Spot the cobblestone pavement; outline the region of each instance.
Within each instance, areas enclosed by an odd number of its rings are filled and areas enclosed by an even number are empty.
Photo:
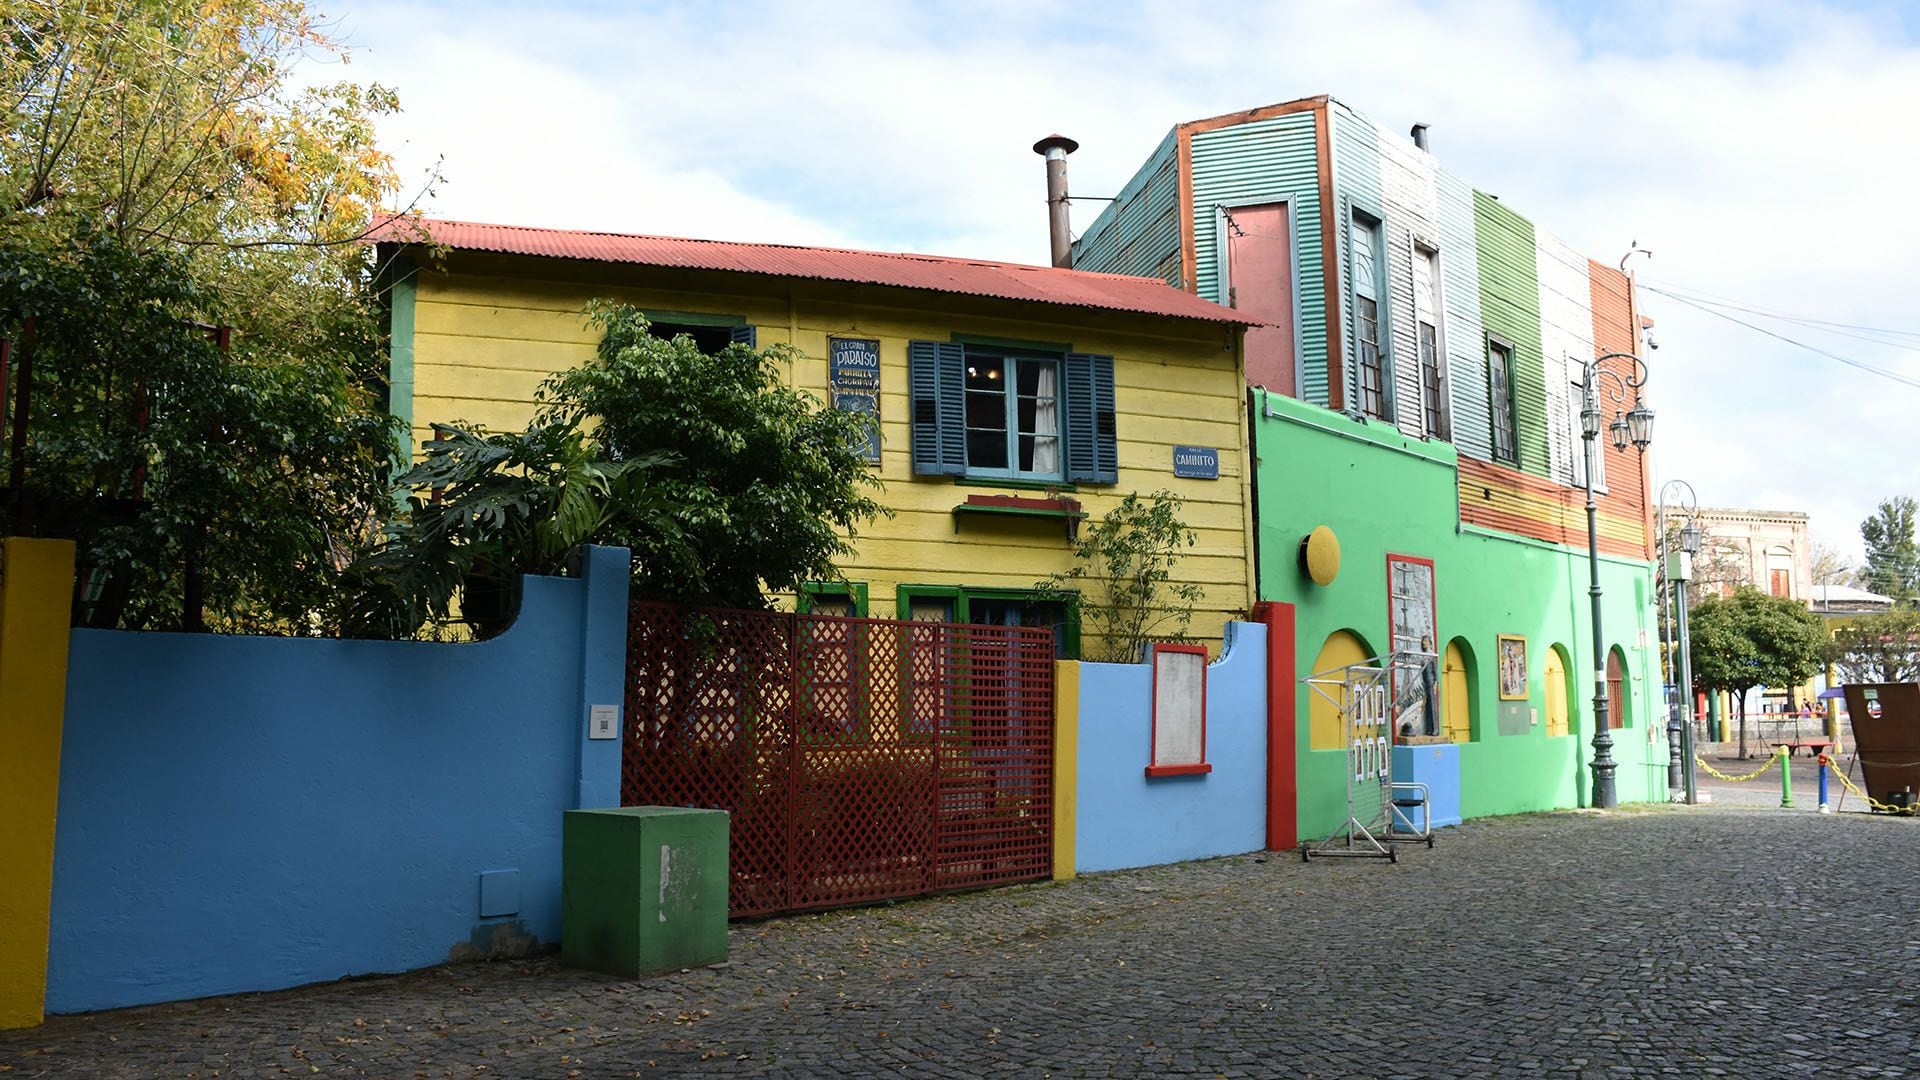
[[[730,966],[634,982],[563,970],[549,960],[456,965],[410,975],[52,1020],[38,1030],[0,1034],[0,1071],[13,1076],[194,1077],[345,1075],[401,1077],[795,1076],[902,1072],[918,1076],[1175,1074],[1321,1077],[1560,1076],[1894,1077],[1920,1075],[1920,820],[1716,806],[1525,816],[1443,830],[1436,850],[1406,849],[1398,863],[1245,856],[860,910],[734,926]]]

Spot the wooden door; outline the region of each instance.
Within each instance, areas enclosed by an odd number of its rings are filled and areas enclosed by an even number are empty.
[[[1242,313],[1270,325],[1250,327],[1244,336],[1247,382],[1290,396],[1296,396],[1295,369],[1293,251],[1287,203],[1230,208],[1224,223],[1228,263],[1229,303]]]

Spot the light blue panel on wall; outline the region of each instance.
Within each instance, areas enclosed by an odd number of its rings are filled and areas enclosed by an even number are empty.
[[[1158,277],[1179,288],[1187,284],[1181,280],[1176,136],[1171,130],[1149,159],[1093,221],[1073,247],[1075,269]]]
[[[1439,212],[1443,298],[1446,313],[1445,344],[1448,355],[1453,422],[1452,440],[1461,453],[1481,461],[1491,460],[1491,440],[1484,328],[1480,308],[1480,271],[1475,229],[1474,201],[1470,186],[1442,169],[1436,175]]]
[[[1147,779],[1152,743],[1152,670],[1147,664],[1084,663],[1081,672],[1076,870],[1086,872],[1150,865],[1252,851],[1264,846],[1266,813],[1266,629],[1263,625],[1233,622],[1226,625],[1224,656],[1207,668],[1205,755],[1213,770],[1208,774]]]
[[[1392,779],[1397,783],[1420,783],[1426,785],[1427,804],[1419,808],[1400,808],[1407,821],[1418,830],[1431,818],[1431,829],[1461,824],[1460,746],[1452,743],[1439,744],[1397,745],[1392,750]],[[1395,790],[1395,797],[1413,794],[1405,790]],[[1396,827],[1405,828],[1405,823],[1395,821]]]
[[[1342,339],[1347,345],[1342,354],[1347,402],[1350,408],[1356,404],[1357,376],[1354,367],[1355,350],[1350,347],[1356,336],[1350,299],[1352,210],[1357,206],[1376,215],[1385,216],[1377,138],[1372,124],[1337,102],[1330,102],[1328,111],[1332,135],[1332,170],[1335,198],[1337,258]],[[1399,318],[1389,296],[1380,304],[1383,332],[1391,333],[1390,324]],[[1389,343],[1382,341],[1382,361],[1391,366]],[[1393,396],[1393,372],[1389,371],[1384,385]]]
[[[1326,318],[1319,174],[1313,112],[1309,110],[1197,133],[1191,138],[1193,219],[1196,223],[1195,250],[1198,294],[1210,298],[1218,298],[1220,273],[1218,243],[1213,227],[1216,206],[1292,199],[1296,209],[1294,227],[1295,261],[1299,269],[1298,293],[1299,335],[1297,345],[1303,377],[1299,396],[1320,405],[1327,403]]]
[[[280,987],[435,964],[507,927],[551,944],[560,936],[560,822],[582,788],[583,660],[589,582],[529,577],[517,623],[499,638],[470,645],[78,630],[72,636],[49,950],[47,1010],[62,1013]],[[485,919],[484,910],[515,909],[511,921]],[[517,878],[479,876],[510,868]]]

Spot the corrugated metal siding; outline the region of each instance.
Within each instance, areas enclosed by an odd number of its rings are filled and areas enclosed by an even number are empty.
[[[1532,224],[1482,191],[1474,191],[1475,228],[1480,262],[1481,315],[1487,331],[1509,340],[1514,345],[1516,445],[1521,470],[1547,477],[1550,467],[1534,238]]]
[[[1613,267],[1589,260],[1588,268],[1595,354],[1636,351],[1637,334],[1626,275]],[[1601,501],[1601,508],[1624,516],[1637,515],[1641,522],[1644,557],[1652,556],[1652,529],[1650,525],[1650,494],[1646,480],[1644,454],[1631,450],[1623,452],[1606,451],[1608,491]],[[1630,361],[1617,359],[1603,362],[1604,367],[1628,374],[1632,366]]]
[[[1593,357],[1591,287],[1587,272],[1588,260],[1554,236],[1535,229],[1535,252],[1552,477],[1562,482],[1584,484],[1584,465],[1579,456],[1585,451],[1576,434],[1579,392],[1571,388],[1571,380],[1579,378],[1584,360]]]
[[[1441,250],[1443,303],[1446,315],[1445,342],[1448,357],[1452,414],[1452,442],[1463,455],[1484,460],[1492,458],[1485,343],[1480,304],[1480,271],[1475,224],[1474,194],[1467,184],[1443,170],[1436,170],[1435,183]]]
[[[1462,523],[1583,549],[1587,546],[1583,492],[1497,465],[1463,458],[1459,462],[1459,497]],[[1631,513],[1604,506],[1596,516],[1600,552],[1632,558],[1647,558],[1644,519]]]
[[[1433,157],[1413,145],[1410,139],[1375,128],[1380,180],[1384,196],[1390,302],[1397,316],[1392,322],[1392,358],[1395,388],[1399,407],[1396,425],[1409,435],[1426,436],[1433,433],[1426,431],[1417,332],[1418,307],[1427,301],[1416,301],[1415,239],[1436,245],[1440,240]],[[1450,327],[1438,326],[1443,335]]]
[[[1313,112],[1303,111],[1194,134],[1190,142],[1197,292],[1206,298],[1218,295],[1220,254],[1212,223],[1215,205],[1291,199],[1294,209],[1300,331],[1297,346],[1304,375],[1299,394],[1305,401],[1327,405],[1327,343],[1319,181]]]
[[[1176,133],[1171,130],[1149,159],[1093,221],[1073,247],[1075,269],[1163,278],[1178,289],[1187,284],[1180,280],[1178,194]]]
[[[1352,220],[1355,204],[1376,214],[1384,213],[1384,201],[1381,184],[1379,152],[1372,124],[1335,102],[1328,108],[1332,137],[1333,182],[1336,195],[1337,231],[1342,337],[1348,344],[1356,340],[1350,292],[1352,279],[1350,261]],[[1357,377],[1354,353],[1350,347],[1341,364],[1347,383],[1347,401],[1358,404]],[[1390,334],[1397,330],[1398,314],[1390,297],[1381,307],[1381,318]],[[1389,351],[1383,349],[1383,363],[1388,366],[1386,385],[1392,388],[1397,368]],[[1388,416],[1399,416],[1399,403],[1391,398],[1387,402]]]

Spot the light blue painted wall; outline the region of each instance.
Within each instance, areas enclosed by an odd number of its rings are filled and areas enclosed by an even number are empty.
[[[1180,226],[1178,215],[1177,137],[1171,130],[1154,152],[1073,246],[1075,268],[1102,272],[1162,277],[1177,288],[1185,288],[1180,266]]]
[[[1266,627],[1232,621],[1225,626],[1225,653],[1207,668],[1206,755],[1214,770],[1202,775],[1148,779],[1144,771],[1150,759],[1152,740],[1152,672],[1147,664],[1084,663],[1081,669],[1076,871],[1087,872],[1151,865],[1258,850],[1265,844],[1266,718]]]
[[[1350,409],[1358,409],[1357,351],[1352,343],[1356,340],[1352,299],[1352,213],[1356,207],[1384,220],[1386,210],[1381,178],[1377,137],[1372,125],[1338,102],[1329,102],[1328,115],[1331,132],[1331,166],[1335,196],[1336,230],[1343,352],[1341,367],[1345,384],[1345,399]],[[1379,310],[1382,338],[1382,359],[1389,417],[1397,417],[1398,400],[1390,341],[1400,314],[1394,310],[1390,289],[1380,297]]]
[[[560,937],[561,814],[574,806],[618,804],[619,740],[585,741],[587,705],[621,702],[627,574],[624,549],[589,552],[584,579],[529,578],[516,624],[499,638],[475,644],[351,641],[75,630],[72,637],[49,947],[48,1012],[60,1013],[291,986],[361,973],[399,971],[446,961],[455,948],[515,924],[549,944]],[[480,917],[480,874],[519,870],[517,913],[501,918]]]
[[[1192,189],[1197,293],[1213,300],[1220,294],[1219,241],[1213,226],[1216,205],[1241,205],[1290,199],[1294,207],[1299,321],[1298,352],[1303,380],[1298,393],[1305,400],[1326,404],[1327,342],[1319,173],[1313,110],[1308,110],[1196,133],[1191,140]]]

